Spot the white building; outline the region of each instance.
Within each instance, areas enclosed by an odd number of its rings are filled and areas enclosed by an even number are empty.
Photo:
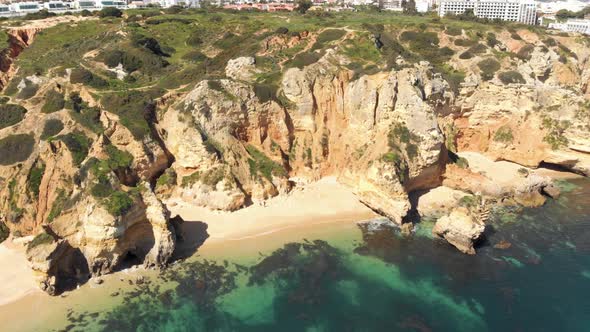
[[[20,2],[18,3],[13,3],[10,5],[12,10],[13,11],[17,13],[25,13],[38,12],[41,8],[41,6],[36,2]]]
[[[43,3],[44,10],[45,9],[46,9],[51,12],[64,12],[69,10],[70,8],[64,2],[60,1],[48,1],[50,2]]]
[[[551,29],[555,29],[560,30],[566,32],[575,32],[590,35],[590,20],[586,19],[582,20],[583,19],[570,19],[563,23],[550,23],[548,27]]]
[[[9,5],[5,4],[0,4],[0,15],[4,15],[9,14],[11,13],[11,9]]]
[[[539,12],[548,15],[555,15],[558,11],[563,10],[568,10],[573,12],[577,12],[581,10],[590,5],[590,3],[574,0],[569,0],[567,1],[560,1],[544,2],[540,2],[538,5]]]
[[[74,8],[75,8],[79,10],[94,10],[97,8],[96,5],[96,1],[92,0],[75,0],[73,4]]]
[[[402,0],[380,0],[379,3],[379,7],[384,10],[395,11],[403,11],[402,2]]]
[[[121,0],[100,0],[96,1],[96,8],[100,9],[108,7],[113,7],[117,8],[122,9],[126,8],[127,6],[126,2]]]
[[[519,22],[526,24],[535,24],[536,18],[536,2],[533,0],[441,0],[439,7],[439,16],[443,16],[448,13],[452,13],[457,15],[462,14],[469,9],[473,10],[474,15],[479,18],[496,19],[507,21]]]

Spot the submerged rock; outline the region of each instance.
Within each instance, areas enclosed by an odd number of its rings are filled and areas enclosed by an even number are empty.
[[[467,209],[463,208],[457,208],[449,214],[438,219],[432,231],[434,235],[443,239],[454,246],[459,250],[464,253],[472,255],[476,253],[474,246],[475,242],[480,238],[485,229],[485,225],[476,222]]]

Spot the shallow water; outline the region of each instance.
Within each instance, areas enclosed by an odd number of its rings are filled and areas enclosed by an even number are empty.
[[[573,181],[559,200],[549,202],[541,208],[510,211],[497,211],[476,257],[463,255],[447,244],[430,238],[431,222],[420,223],[414,237],[404,238],[395,229],[385,228],[371,232],[355,227],[334,226],[334,231],[308,237],[245,257],[242,251],[224,259],[208,259],[206,255],[176,265],[123,295],[123,303],[104,310],[88,312],[79,307],[68,313],[67,330],[80,331],[478,331],[589,331],[590,325],[590,181],[582,179]],[[502,241],[510,242],[510,248],[494,248]]]

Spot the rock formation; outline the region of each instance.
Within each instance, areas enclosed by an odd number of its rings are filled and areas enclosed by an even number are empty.
[[[446,215],[438,219],[432,231],[433,235],[444,239],[459,250],[464,253],[472,255],[476,253],[474,246],[476,242],[481,236],[485,229],[485,225],[477,222],[466,208],[456,208],[448,215]]]
[[[1,82],[10,105],[24,107],[22,120],[0,127],[0,150],[15,152],[0,157],[0,221],[16,236],[36,235],[28,251],[33,268],[42,275],[41,287],[53,294],[65,289],[68,280],[83,280],[135,264],[160,268],[171,260],[178,238],[168,208],[176,204],[196,205],[215,210],[232,211],[287,193],[295,186],[333,175],[355,192],[359,200],[408,232],[412,227],[408,212],[415,207],[420,215],[439,219],[433,232],[466,253],[475,253],[473,245],[483,231],[478,212],[456,207],[482,197],[488,202],[536,206],[559,194],[549,178],[538,175],[533,169],[547,165],[590,176],[590,108],[589,103],[590,51],[574,38],[554,36],[553,42],[511,40],[505,33],[481,52],[467,56],[458,39],[430,29],[430,48],[446,52],[444,64],[395,30],[369,26],[367,30],[335,29],[287,34],[285,30],[227,33],[207,41],[191,36],[173,58],[169,53],[177,51],[155,36],[136,35],[117,26],[75,49],[82,65],[76,67],[58,57],[41,71],[18,61],[40,29],[48,29],[50,23],[11,30],[9,44],[0,63]],[[364,46],[361,54],[376,54],[378,59],[365,64],[349,47]],[[190,54],[183,49],[190,43],[199,46]],[[419,197],[413,205],[409,197]]]

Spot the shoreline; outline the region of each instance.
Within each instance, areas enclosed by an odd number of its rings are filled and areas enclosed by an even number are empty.
[[[357,222],[380,217],[376,213],[358,201],[350,189],[338,183],[334,177],[326,177],[302,187],[296,187],[292,192],[269,199],[262,205],[254,205],[232,212],[215,211],[178,202],[169,207],[173,215],[178,213],[185,221],[183,226],[185,241],[189,246],[203,237],[203,228],[193,227],[198,223],[206,224],[207,238],[188,255],[182,258],[187,259],[201,255],[229,251],[223,247],[230,247],[243,242],[256,242],[260,245],[270,247],[284,244],[285,236],[268,237],[272,234],[290,232],[297,234],[305,230],[338,223],[356,226]],[[40,291],[25,256],[25,246],[9,239],[0,245],[0,262],[13,268],[0,270],[0,308],[6,308],[11,304],[27,298],[51,297]],[[555,180],[568,180],[584,177],[577,174],[546,169],[536,169],[538,174],[550,177]],[[144,270],[136,269],[131,271],[121,271],[102,277],[110,279],[119,279],[122,275]],[[264,242],[255,240],[266,237]]]

